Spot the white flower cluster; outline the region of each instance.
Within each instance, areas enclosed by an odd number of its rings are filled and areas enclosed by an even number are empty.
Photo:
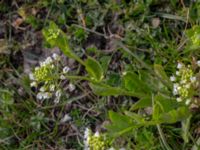
[[[171,76],[170,79],[173,83],[173,96],[174,94],[177,98],[176,97],[177,102],[185,102],[186,106],[187,105],[191,104],[193,93],[194,88],[198,85],[197,79],[190,65],[186,66],[182,63],[179,62],[177,66],[177,70],[175,75]],[[198,60],[197,65],[200,66],[200,61],[199,62]]]
[[[97,131],[93,134],[91,130],[87,128],[86,127],[84,134],[84,150],[117,150],[113,147],[110,147],[110,143],[108,139],[102,134],[101,134]],[[121,148],[118,150],[125,150],[125,148]]]
[[[70,70],[71,69],[67,66],[63,67],[62,71],[59,70],[59,63],[61,59],[60,56],[55,53],[50,57],[48,57],[42,62],[40,62],[40,66],[35,68],[33,73],[31,73],[30,72],[29,77],[31,81],[30,86],[38,89],[38,92],[36,96],[37,99],[40,100],[51,99],[49,98],[55,97],[54,99],[54,103],[59,103],[60,99],[62,95],[62,91],[60,85],[60,80],[66,80],[65,74],[66,75]],[[69,91],[71,92],[75,90],[75,86],[74,85],[70,83],[68,86]]]
[[[91,135],[92,134],[90,129],[88,128],[86,128],[84,132],[84,150],[90,150],[89,143],[89,139]]]
[[[97,130],[94,135],[93,133],[92,135],[92,131],[89,129],[87,127],[84,133],[84,150],[94,150],[92,149],[99,150],[104,150],[104,149],[106,150],[108,145],[106,142],[106,141],[102,135],[100,135],[100,134]]]

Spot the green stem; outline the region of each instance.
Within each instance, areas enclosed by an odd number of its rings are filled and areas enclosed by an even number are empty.
[[[75,76],[65,75],[65,77],[69,79],[73,79],[86,80],[87,81],[94,82],[94,81],[87,77],[79,76]]]
[[[125,45],[124,47],[124,44],[120,42],[116,43],[126,52],[132,56],[145,68],[153,75],[157,78],[165,85],[170,89],[171,88],[168,83],[168,82],[165,81],[154,72],[150,66],[143,61],[136,55],[129,50]]]
[[[159,124],[156,125],[160,136],[164,146],[165,146],[166,150],[172,150],[168,144],[163,133],[161,128]]]

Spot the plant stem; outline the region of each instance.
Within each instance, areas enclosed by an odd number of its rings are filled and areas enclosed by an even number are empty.
[[[163,133],[161,128],[159,124],[156,125],[160,136],[164,146],[165,146],[166,150],[172,150],[168,144]]]

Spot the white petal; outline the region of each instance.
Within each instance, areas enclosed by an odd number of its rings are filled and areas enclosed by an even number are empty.
[[[177,100],[177,102],[181,102],[183,100],[179,97],[175,100]]]
[[[68,86],[70,92],[74,91],[75,89],[75,85],[70,83]]]
[[[45,59],[45,64],[49,64],[53,62],[52,58],[51,57],[47,57],[46,61]]]
[[[30,80],[35,80],[34,75],[35,74],[31,73],[29,75]]]
[[[44,99],[48,99],[51,98],[52,94],[48,92],[45,92],[43,96]]]
[[[62,80],[66,79],[64,75],[61,75],[60,78]]]
[[[63,118],[62,118],[60,122],[63,123],[67,122],[67,121],[71,120],[71,117],[67,114],[65,114]]]
[[[196,77],[191,77],[190,80],[193,84],[196,80]]]
[[[185,103],[187,105],[189,105],[191,101],[191,99],[187,99]]]
[[[59,98],[60,98],[62,93],[61,94],[61,90],[57,90],[55,94],[56,97]]]
[[[200,60],[199,61],[198,59],[197,64],[200,68]]]
[[[36,97],[37,99],[42,100],[43,98],[43,93],[41,92],[39,92]]]
[[[99,137],[100,135],[100,134],[97,130],[94,135],[95,137]]]
[[[43,86],[38,90],[41,92],[45,92],[46,90],[47,89]]]
[[[180,69],[183,67],[183,64],[179,63],[178,62],[177,68]]]
[[[54,60],[59,60],[60,58],[58,54],[54,53],[53,54],[52,56]]]
[[[176,75],[179,76],[180,76],[180,72],[178,71],[176,71]]]
[[[171,76],[170,79],[172,82],[176,80],[176,77],[175,76]]]
[[[68,66],[65,66],[63,69],[63,73],[68,73],[70,69]]]
[[[55,90],[55,85],[50,85],[50,90],[51,92]]]
[[[34,81],[35,82],[31,82],[30,86],[33,87],[37,87],[37,83]]]
[[[60,102],[60,98],[55,98],[54,101],[55,104],[58,104]]]

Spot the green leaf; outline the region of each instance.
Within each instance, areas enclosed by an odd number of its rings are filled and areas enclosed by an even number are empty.
[[[177,101],[174,99],[163,96],[159,94],[154,97],[153,98],[154,103],[153,110],[153,118],[154,120],[158,120],[159,119],[161,114],[164,113],[166,113],[178,107]]]
[[[91,79],[95,79],[93,80],[99,82],[103,79],[103,70],[100,64],[96,60],[91,57],[87,57],[89,58],[85,61],[84,65],[85,64],[86,69],[89,74],[91,78]]]
[[[132,72],[128,71],[130,72],[126,72],[124,76],[123,74],[122,80],[123,78],[124,88],[129,91],[143,93],[145,95],[151,91],[147,84],[142,80],[141,79],[136,73]]]
[[[120,114],[112,111],[109,111],[109,117],[112,123],[112,124],[106,126],[106,127],[108,130],[111,136],[118,136],[126,133],[134,129],[136,126],[135,127],[131,118],[125,115]]]
[[[131,120],[132,118],[134,122],[138,124],[144,124],[145,126],[145,122],[146,122],[144,117],[140,115],[129,111],[125,111],[125,115],[131,118]]]
[[[139,100],[135,103],[134,103],[130,109],[130,110],[134,111],[132,110],[137,110],[138,109],[147,107],[152,106],[152,100],[150,96],[145,96],[147,97],[144,97]]]
[[[111,56],[103,56],[100,58],[100,62],[104,72],[105,74],[107,71],[111,60]]]
[[[170,82],[169,78],[166,74],[163,67],[162,66],[158,64],[154,64],[154,70],[155,72],[159,77],[160,78],[165,81],[169,83]]]
[[[182,136],[184,140],[185,143],[188,143],[189,141],[189,136],[190,122],[192,115],[189,116],[189,117],[181,122],[182,128]]]
[[[159,120],[164,123],[175,123],[179,121],[181,121],[187,119],[190,115],[189,109],[186,107],[180,107],[176,109],[174,109],[172,110],[167,113],[164,113],[159,116]]]
[[[155,103],[159,104],[161,108],[162,112],[169,112],[169,111],[178,107],[178,105],[177,101],[173,98],[164,96],[160,94],[158,94],[156,95],[154,101],[155,99]]]
[[[125,91],[117,87],[112,87],[108,85],[105,84],[91,83],[90,86],[95,94],[102,96],[115,96],[122,95],[124,92]]]
[[[120,74],[119,73],[109,72],[109,74],[107,74],[106,84],[107,84],[113,87],[114,85],[114,87],[121,86],[122,83]]]
[[[119,87],[112,87],[106,84],[100,83],[90,83],[90,86],[95,94],[102,96],[115,96],[124,95],[128,96],[141,97],[144,95],[140,93],[138,93],[127,91]]]
[[[11,90],[4,89],[0,89],[0,102],[1,106],[5,106],[12,105],[14,103],[14,99],[13,98],[14,92]]]
[[[178,104],[175,99],[168,98],[163,96],[159,94],[153,98],[154,103],[153,110],[153,121],[155,121],[159,123],[174,123],[185,119],[190,115],[189,111],[187,107],[178,107]]]

